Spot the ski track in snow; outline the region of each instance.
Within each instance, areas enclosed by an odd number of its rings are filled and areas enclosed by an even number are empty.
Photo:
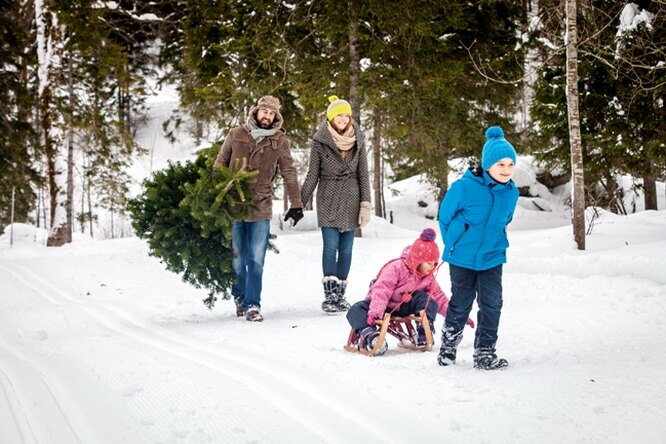
[[[3,434],[2,437],[9,442],[31,443],[38,441],[35,432],[30,425],[36,421],[27,418],[27,409],[24,407],[25,403],[20,401],[22,390],[17,390],[13,382],[17,378],[12,378],[3,370],[9,367],[9,360],[3,359],[4,355],[0,359],[0,388],[7,405],[0,404],[0,418],[4,418],[6,424],[10,429],[2,429]],[[1,344],[5,347],[4,343]]]
[[[69,295],[67,291],[41,277],[23,266],[13,264],[0,267],[14,276],[16,280],[53,306],[68,306],[68,315],[72,315],[72,306],[115,334],[129,338],[138,346],[147,347],[203,367],[240,386],[260,397],[282,413],[305,442],[352,442],[361,430],[366,442],[408,442],[415,434],[400,427],[373,427],[372,423],[377,423],[391,414],[378,406],[370,412],[353,407],[349,403],[311,383],[301,374],[290,374],[288,370],[276,368],[276,364],[228,353],[219,345],[213,347],[158,326],[149,324],[125,312],[109,306],[92,305]],[[30,364],[41,380],[40,388],[54,404],[50,416],[56,423],[49,426],[58,442],[103,442],[102,437],[95,435],[86,423],[75,400],[68,396],[58,380],[46,371],[45,363],[19,356]],[[42,428],[35,418],[27,418],[16,422],[19,435],[34,435],[33,430]],[[12,417],[20,416],[23,409],[12,402]],[[252,424],[243,424],[236,421],[236,429],[252,430]],[[258,442],[271,441],[268,437],[257,434],[252,438]],[[425,423],[418,426],[423,431],[435,432]],[[10,387],[12,379],[22,382],[23,378],[7,377]],[[157,388],[166,393],[170,391],[168,385]],[[372,421],[371,416],[377,416],[377,421]],[[14,346],[14,353],[19,354],[18,349]],[[244,441],[251,437],[243,435]],[[228,426],[230,418],[225,418]],[[270,371],[264,370],[267,365]]]

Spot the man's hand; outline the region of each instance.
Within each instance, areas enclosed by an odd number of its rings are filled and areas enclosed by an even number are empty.
[[[302,209],[303,208],[290,208],[286,214],[284,218],[284,221],[291,219],[293,220],[293,225],[295,226],[304,216]]]

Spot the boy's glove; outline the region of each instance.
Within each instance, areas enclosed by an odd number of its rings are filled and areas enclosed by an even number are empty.
[[[304,216],[302,209],[303,208],[290,208],[286,214],[283,221],[287,221],[287,220],[292,218],[293,222],[294,227]]]
[[[470,318],[469,317],[466,323],[468,325],[472,328],[475,328],[475,324],[474,321]]]

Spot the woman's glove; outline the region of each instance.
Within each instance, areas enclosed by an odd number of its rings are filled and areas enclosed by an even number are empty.
[[[361,228],[365,227],[370,221],[372,216],[371,213],[371,206],[370,202],[364,201],[360,204],[359,220],[359,224]]]
[[[472,328],[476,327],[475,326],[475,325],[474,321],[470,318],[469,317],[466,323],[468,325]]]

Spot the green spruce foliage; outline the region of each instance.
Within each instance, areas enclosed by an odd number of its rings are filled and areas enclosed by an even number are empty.
[[[184,164],[172,163],[165,169],[157,172],[150,178],[144,181],[144,193],[128,202],[134,230],[139,237],[147,240],[151,255],[160,258],[168,270],[181,274],[183,280],[198,288],[209,289],[208,297],[202,301],[211,310],[220,293],[224,299],[230,299],[229,289],[235,278],[231,265],[233,254],[231,241],[232,223],[247,216],[253,204],[247,182],[257,174],[246,170],[243,164],[231,169],[223,167],[214,171],[212,166],[219,148],[218,144],[200,152],[194,163],[189,161]]]
[[[585,2],[585,14],[579,14],[578,21],[580,46],[578,63],[580,114],[586,188],[586,205],[600,206],[618,213],[632,212],[634,208],[625,208],[619,178],[626,174],[636,179],[635,187],[645,186],[645,209],[656,208],[656,199],[650,204],[646,197],[656,193],[646,186],[663,176],[666,166],[666,132],[664,98],[666,86],[663,64],[666,7],[653,1],[643,12],[644,16],[651,16],[650,23],[638,21],[635,27],[620,32],[622,14],[626,7],[626,3],[604,0]],[[539,30],[537,43],[549,42],[543,53],[549,54],[548,63],[541,68],[531,111],[535,124],[529,134],[534,155],[549,169],[569,170],[570,156],[564,65],[564,34],[561,16],[543,17],[544,27]],[[561,2],[552,2],[557,7]]]
[[[31,121],[36,103],[36,90],[33,79],[36,54],[34,47],[35,36],[31,33],[30,24],[34,17],[34,11],[30,4],[0,0],[0,59],[3,63],[0,67],[0,141],[0,233],[5,225],[11,222],[12,190],[14,190],[14,221],[28,221],[37,201],[36,190],[42,181],[34,157],[40,154],[36,133]]]

